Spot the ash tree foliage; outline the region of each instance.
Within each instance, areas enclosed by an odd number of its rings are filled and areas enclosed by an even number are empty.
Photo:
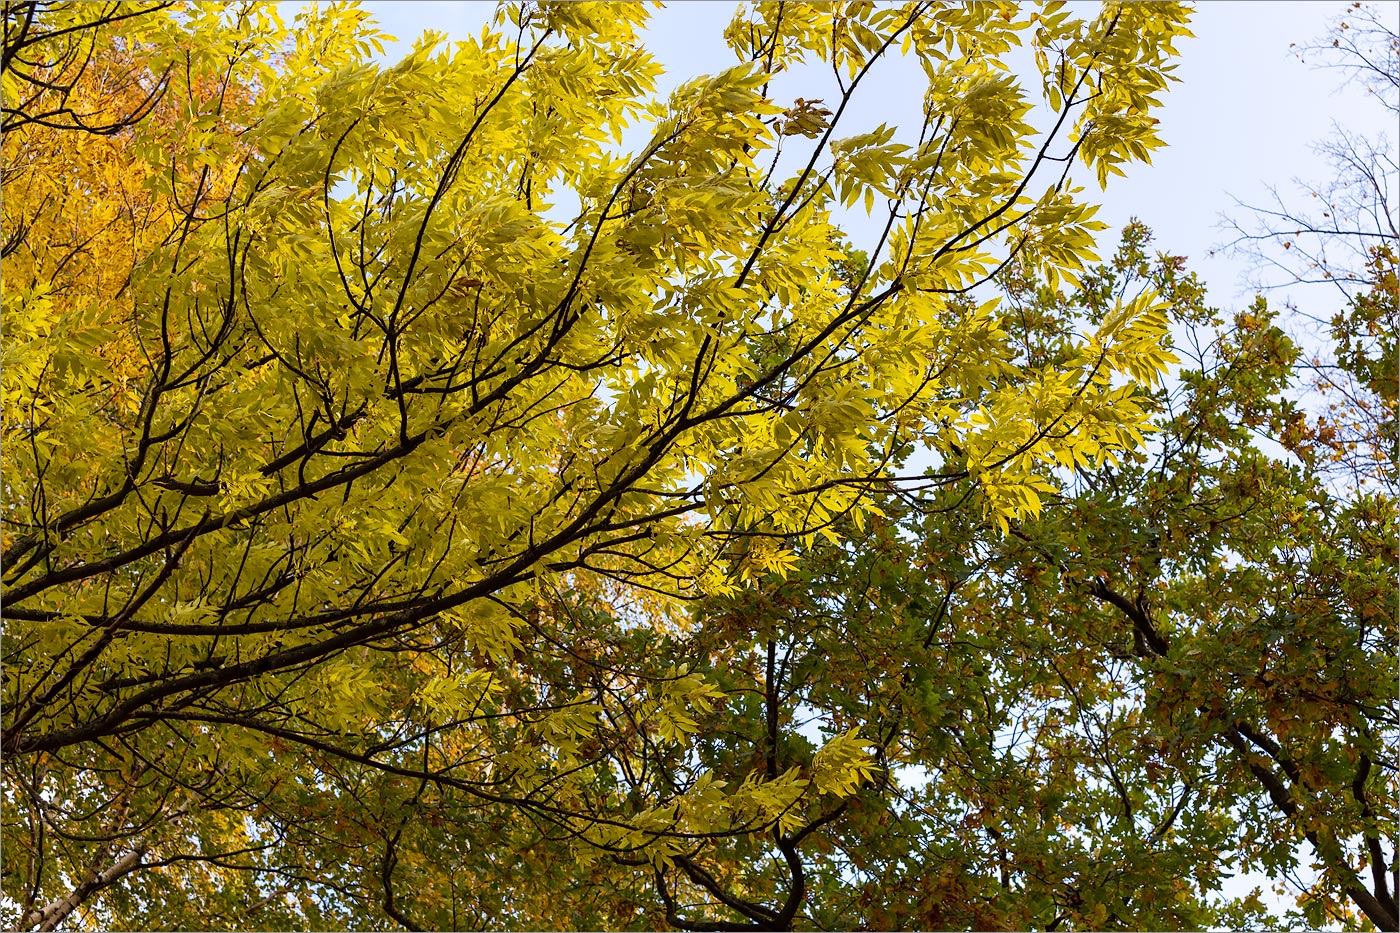
[[[641,4],[505,4],[480,36],[454,44],[428,33],[398,65],[374,64],[383,36],[354,5],[320,4],[287,24],[274,4],[6,3],[3,48],[3,820],[0,855],[5,923],[16,928],[394,929],[979,927],[1066,929],[1267,923],[1257,901],[1214,896],[1233,859],[1284,872],[1307,842],[1324,867],[1307,911],[1393,929],[1394,712],[1393,487],[1327,485],[1328,435],[1283,401],[1297,356],[1262,304],[1225,325],[1177,260],[1150,257],[1139,225],[1107,265],[1096,255],[1094,209],[1071,178],[1076,165],[1103,184],[1160,145],[1153,116],[1188,16],[1178,4],[1108,4],[1087,19],[1061,4],[763,3],[741,7],[725,33],[734,58],[659,98]],[[917,125],[872,126],[860,116],[871,73],[915,60],[926,83]],[[1168,390],[1171,320],[1211,335]],[[824,76],[823,99],[781,99],[781,75],[804,69]],[[1287,430],[1300,464],[1259,454],[1247,430]],[[1378,274],[1354,307],[1394,308],[1394,279]]]

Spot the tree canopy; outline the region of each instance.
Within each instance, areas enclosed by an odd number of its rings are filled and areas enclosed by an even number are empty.
[[[741,7],[724,34],[734,57],[661,98],[641,3],[505,3],[481,35],[456,43],[429,32],[395,65],[375,63],[385,37],[353,3],[309,6],[289,24],[274,4],[6,2],[3,53],[3,794],[0,858],[5,923],[19,929],[462,929],[1203,928],[1292,922],[1219,888],[1241,866],[1283,875],[1311,854],[1319,870],[1299,917],[1395,929],[1396,661],[1393,242],[1372,244],[1331,337],[1351,404],[1315,415],[1294,396],[1312,371],[1264,299],[1231,316],[1208,307],[1201,284],[1135,222],[1106,261],[1081,173],[1103,185],[1161,145],[1155,117],[1189,13],[1178,3],[1110,3],[1086,19],[1062,3],[760,3]],[[918,126],[862,123],[871,73],[913,60],[926,82]],[[822,100],[781,98],[784,74],[808,69],[831,86]]]

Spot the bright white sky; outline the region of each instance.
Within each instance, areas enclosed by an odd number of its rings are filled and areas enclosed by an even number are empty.
[[[1294,203],[1302,204],[1293,180],[1324,182],[1329,169],[1311,147],[1328,136],[1334,123],[1370,137],[1387,134],[1393,142],[1398,132],[1383,109],[1354,86],[1340,90],[1341,74],[1300,61],[1290,46],[1321,41],[1331,22],[1350,7],[1345,0],[1201,1],[1191,23],[1195,38],[1181,43],[1177,78],[1158,115],[1167,147],[1157,152],[1152,166],[1137,166],[1100,195],[1094,185],[1084,195],[1104,204],[1098,218],[1110,224],[1100,251],[1111,255],[1119,228],[1135,216],[1155,230],[1157,248],[1184,256],[1209,287],[1211,303],[1228,312],[1248,302],[1254,280],[1248,263],[1227,253],[1210,253],[1230,236],[1220,224],[1225,213],[1247,225],[1249,212],[1235,203],[1265,205],[1271,184]],[[688,79],[728,67],[736,62],[721,36],[736,6],[729,0],[678,0],[653,13],[646,40],[649,51],[667,68],[658,90],[663,94]],[[391,61],[426,29],[442,31],[453,41],[481,32],[496,4],[479,0],[371,0],[362,4],[402,46],[386,50]],[[882,122],[907,125],[918,114],[922,75],[907,63],[893,62],[860,99],[858,122],[840,136],[852,135]],[[794,76],[772,91],[779,100],[822,98],[829,90]],[[1258,884],[1273,907],[1284,907],[1265,876],[1236,877],[1226,892],[1242,895]],[[1272,296],[1296,298],[1305,311],[1310,300],[1335,301],[1334,290],[1299,292]],[[1400,3],[1381,0],[1378,5],[1400,19]]]

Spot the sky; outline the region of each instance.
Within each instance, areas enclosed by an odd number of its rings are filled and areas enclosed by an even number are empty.
[[[1339,125],[1367,136],[1398,135],[1389,115],[1355,86],[1341,88],[1341,74],[1301,60],[1293,46],[1318,42],[1350,4],[1337,0],[1201,0],[1190,24],[1195,37],[1179,44],[1178,83],[1164,96],[1159,128],[1167,146],[1154,154],[1153,164],[1133,166],[1102,193],[1091,182],[1085,196],[1103,205],[1098,217],[1109,224],[1100,251],[1111,255],[1118,229],[1135,216],[1155,231],[1157,248],[1186,258],[1208,287],[1210,303],[1228,312],[1248,304],[1259,276],[1248,259],[1223,248],[1232,237],[1224,223],[1227,217],[1249,226],[1249,205],[1268,205],[1271,185],[1294,204],[1305,198],[1296,182],[1325,182],[1329,167],[1313,148]],[[667,69],[658,89],[662,95],[685,80],[727,67],[735,62],[721,35],[736,6],[728,0],[680,0],[654,12],[645,39],[646,47]],[[384,0],[362,4],[400,44],[386,49],[386,59],[395,60],[425,28],[446,32],[450,41],[478,33],[494,12],[494,2],[434,0]],[[919,112],[922,76],[912,62],[891,61],[875,78],[862,100],[857,125],[837,135],[847,136],[882,123],[909,125]],[[818,98],[832,90],[803,75],[792,75],[772,89],[775,99]],[[1321,302],[1335,303],[1336,292],[1325,286],[1297,286],[1271,296],[1296,302],[1304,310]],[[1292,903],[1275,895],[1267,877],[1250,874],[1226,883],[1226,894],[1244,895],[1258,884],[1275,910]],[[1400,3],[1383,0],[1379,5],[1400,21]],[[852,218],[853,240],[859,246],[862,218]],[[1079,3],[1081,15],[1092,15],[1094,4]],[[1028,74],[1032,63],[1027,54],[1022,60]]]
[[[1155,231],[1157,248],[1186,257],[1208,286],[1212,302],[1226,311],[1246,304],[1257,278],[1246,258],[1216,249],[1231,239],[1222,218],[1250,219],[1245,205],[1266,205],[1271,184],[1286,196],[1295,191],[1294,180],[1325,181],[1328,167],[1312,149],[1339,124],[1371,136],[1393,130],[1383,109],[1355,88],[1339,90],[1340,74],[1300,60],[1291,44],[1317,41],[1349,4],[1338,0],[1202,0],[1190,24],[1195,37],[1180,44],[1179,82],[1164,96],[1160,130],[1167,146],[1155,153],[1152,165],[1136,165],[1101,194],[1093,184],[1086,194],[1104,205],[1099,215],[1114,231],[1136,216]],[[726,67],[734,62],[721,34],[736,6],[727,0],[679,0],[653,12],[645,41],[650,52],[667,68],[659,89],[663,92],[690,78]],[[441,30],[454,40],[478,32],[494,11],[494,2],[437,0],[376,0],[362,4],[401,44],[385,51],[391,60],[425,29]],[[922,91],[911,63],[890,62],[862,103],[861,123],[910,123]],[[775,95],[815,97],[823,90],[795,75],[787,88],[775,88]],[[1334,299],[1334,293],[1304,292],[1282,295],[1302,302]],[[1400,18],[1400,4],[1382,3]],[[1106,239],[1104,252],[1111,252],[1114,240]]]

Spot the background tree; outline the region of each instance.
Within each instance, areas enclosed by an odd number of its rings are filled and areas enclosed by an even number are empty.
[[[83,5],[21,0],[3,3],[4,25],[3,42],[0,46],[0,71],[4,76],[4,100],[0,128],[8,132],[30,124],[110,136],[132,127],[149,115],[166,88],[174,63],[168,61],[160,71],[151,73],[128,57],[113,56],[106,46],[112,34],[120,34],[122,41],[143,49],[153,38],[147,28],[164,20],[151,14],[175,7],[173,2],[106,3]]]
[[[1307,407],[1325,406],[1330,414],[1311,431],[1301,424],[1296,426],[1329,451],[1320,458],[1345,484],[1382,486],[1395,494],[1397,429],[1396,410],[1397,333],[1400,329],[1393,298],[1400,240],[1400,170],[1393,138],[1336,125],[1332,136],[1315,146],[1333,171],[1324,183],[1296,183],[1292,195],[1271,189],[1273,203],[1266,207],[1242,205],[1248,218],[1228,221],[1238,235],[1230,247],[1254,262],[1265,291],[1289,287],[1309,298],[1290,305],[1289,326],[1305,349],[1315,398]],[[1400,33],[1386,9],[1358,2],[1350,4],[1321,41],[1298,48],[1299,58],[1342,74],[1347,87],[1364,92],[1393,122],[1400,113]],[[1336,311],[1317,310],[1333,306],[1318,292],[1300,286],[1332,285]]]
[[[1395,820],[1396,667],[1396,585],[1391,562],[1398,528],[1393,491],[1383,486],[1338,484],[1334,448],[1312,440],[1349,421],[1347,409],[1323,414],[1311,430],[1293,397],[1309,383],[1310,369],[1262,299],[1229,320],[1198,316],[1177,391],[1160,397],[1160,445],[1149,460],[1085,474],[1074,498],[1015,535],[1028,547],[1023,559],[1059,571],[1058,585],[1037,587],[1035,618],[1070,619],[1111,654],[1131,659],[1136,670],[1140,755],[1160,775],[1173,774],[1186,792],[1237,822],[1239,860],[1281,878],[1296,865],[1305,839],[1319,871],[1296,922],[1395,927],[1395,843],[1385,828]],[[1382,281],[1379,291],[1393,307],[1395,292]],[[1364,456],[1375,463],[1391,454],[1373,449]],[[1163,256],[1166,276],[1178,261]]]
[[[1301,372],[1286,393],[1299,404],[1280,406],[1267,433],[1329,488],[1345,522],[1337,527],[1319,529],[1317,552],[1330,553],[1334,543],[1350,558],[1358,545],[1369,555],[1368,534],[1379,535],[1379,547],[1394,554],[1398,429],[1396,332],[1400,330],[1400,287],[1396,286],[1400,239],[1396,205],[1400,190],[1400,170],[1392,140],[1339,126],[1318,148],[1335,170],[1329,184],[1303,186],[1296,199],[1275,194],[1272,209],[1254,209],[1255,227],[1241,227],[1236,245],[1281,274],[1265,284],[1331,283],[1337,288],[1335,309],[1315,290],[1300,289],[1283,324],[1298,334],[1297,365]],[[1323,39],[1300,50],[1300,58],[1341,71],[1350,87],[1363,89],[1391,119],[1400,111],[1400,34],[1384,9],[1357,2],[1350,5]],[[1358,833],[1353,823],[1352,843],[1364,852],[1321,852],[1322,875],[1310,918],[1330,909],[1339,888],[1381,929],[1397,926],[1396,898],[1400,885],[1395,836],[1378,827]],[[1376,618],[1390,634],[1384,643],[1392,654],[1397,597],[1392,574],[1378,567],[1373,578],[1335,571],[1319,593],[1366,581],[1352,598],[1368,601],[1353,610],[1359,643],[1364,643]],[[1371,753],[1353,748],[1348,755],[1356,769],[1350,803],[1366,814],[1375,804],[1365,797]],[[1374,714],[1377,722],[1394,729],[1396,717],[1393,697]],[[1394,757],[1377,766],[1387,775],[1388,806],[1394,808]],[[1295,818],[1288,795],[1271,788],[1268,794],[1276,808]],[[1347,571],[1371,565],[1353,557]],[[1349,858],[1354,873],[1341,866]],[[1383,733],[1394,748],[1393,733]]]
[[[1092,210],[1064,180],[1075,158],[1105,179],[1158,145],[1151,113],[1186,18],[1181,6],[1116,4],[1083,21],[1060,7],[764,4],[742,10],[726,34],[740,64],[652,100],[656,65],[639,45],[640,5],[509,4],[481,37],[446,48],[431,34],[391,69],[367,63],[379,35],[352,6],[316,7],[288,30],[273,6],[6,6],[4,505],[4,883],[17,927],[324,927],[654,924],[791,926],[811,919],[803,847],[878,768],[865,741],[842,732],[805,763],[770,750],[748,771],[697,772],[698,722],[727,699],[683,601],[731,592],[795,562],[790,546],[874,516],[872,491],[888,484],[958,487],[972,510],[1003,530],[1036,512],[1071,449],[1126,450],[1141,442],[1141,391],[1167,363],[1162,308],[1145,293],[1042,362],[1019,361],[1000,306],[978,292],[1014,260],[1053,283],[1073,279],[1094,259]],[[918,57],[928,79],[922,124],[906,133],[854,124],[868,73],[894,51]],[[740,893],[690,856],[707,845],[773,855],[777,866]],[[832,92],[822,101],[772,99],[770,79],[805,64],[831,69]],[[1031,125],[1031,98],[1002,60],[1024,36],[1035,50],[1046,125]],[[891,468],[914,441],[959,453],[935,477],[893,477]],[[838,214],[859,204],[879,219],[873,240],[843,249]],[[652,129],[641,151],[621,156],[611,142],[634,120]]]

